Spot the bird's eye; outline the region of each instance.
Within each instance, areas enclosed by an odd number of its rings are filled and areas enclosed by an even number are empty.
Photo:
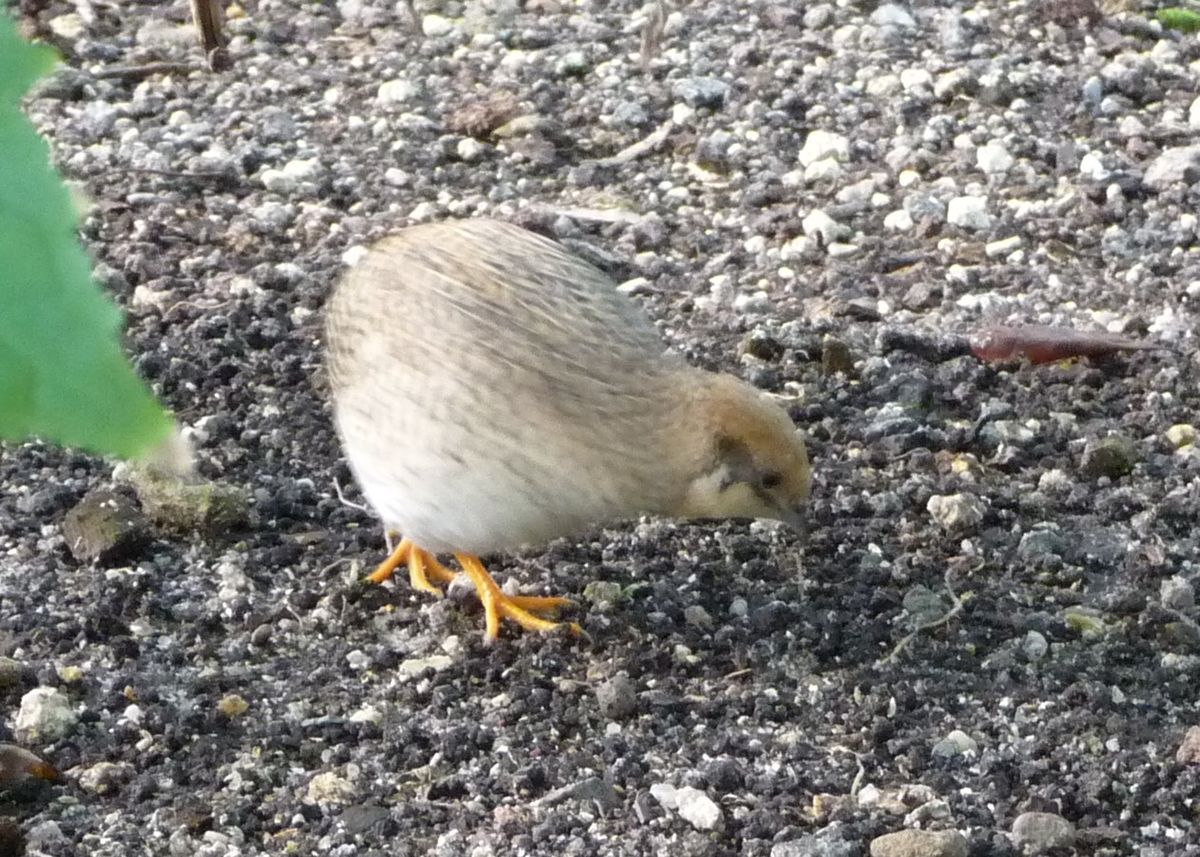
[[[764,489],[771,490],[778,488],[782,484],[783,478],[782,474],[777,471],[768,471],[762,475],[761,484]]]

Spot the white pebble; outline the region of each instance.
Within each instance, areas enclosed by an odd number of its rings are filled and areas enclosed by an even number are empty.
[[[820,129],[816,129],[809,133],[798,157],[801,164],[807,166],[819,160],[831,157],[839,161],[845,161],[849,155],[849,140],[842,135]]]
[[[950,224],[974,230],[985,230],[991,226],[991,217],[987,211],[987,201],[984,197],[972,196],[961,196],[950,199],[947,208],[947,219]]]

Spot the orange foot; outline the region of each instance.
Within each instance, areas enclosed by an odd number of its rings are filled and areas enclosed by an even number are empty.
[[[486,625],[485,637],[489,642],[498,639],[501,618],[506,617],[527,629],[544,632],[556,629],[561,624],[541,617],[534,613],[555,613],[559,608],[573,604],[569,598],[557,597],[507,595],[500,588],[475,555],[456,552],[456,557],[475,587],[484,608]],[[567,626],[577,636],[584,636],[583,628],[573,622]]]
[[[506,617],[527,629],[544,632],[554,630],[561,624],[534,614],[555,614],[559,608],[573,604],[569,598],[555,597],[507,595],[501,590],[476,556],[460,553],[455,555],[473,584],[484,607],[486,626],[485,637],[489,642],[498,638],[501,618]],[[457,575],[438,562],[432,554],[418,547],[409,538],[403,538],[385,561],[381,563],[366,579],[372,583],[380,583],[391,578],[401,565],[407,564],[411,586],[440,598],[444,595],[442,589],[430,582],[430,575],[443,585],[451,583]],[[586,636],[580,626],[573,622],[567,626],[575,635]]]
[[[456,575],[438,562],[434,556],[428,552],[416,547],[408,538],[403,538],[387,559],[377,567],[366,579],[372,583],[381,583],[393,576],[397,568],[406,563],[408,567],[410,583],[415,589],[426,592],[439,598],[444,596],[443,590],[429,581],[429,574],[436,578],[438,582],[447,585],[455,579]]]

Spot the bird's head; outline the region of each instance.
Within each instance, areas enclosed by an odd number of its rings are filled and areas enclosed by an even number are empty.
[[[689,403],[687,422],[695,428],[689,442],[680,448],[689,460],[683,465],[688,477],[677,516],[699,518],[763,518],[779,520],[798,530],[803,529],[805,506],[810,493],[811,475],[805,443],[785,411],[758,390],[730,376],[704,374],[694,398]]]

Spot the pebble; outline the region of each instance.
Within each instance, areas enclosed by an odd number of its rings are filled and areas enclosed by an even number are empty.
[[[870,845],[870,857],[967,857],[970,848],[967,841],[958,831],[930,831],[914,829],[885,834],[874,839]]]
[[[1176,424],[1168,428],[1165,434],[1166,439],[1174,449],[1180,449],[1189,446],[1195,445],[1197,436],[1197,430],[1193,425],[1187,424]]]
[[[26,743],[49,743],[64,737],[72,732],[78,721],[79,717],[68,697],[56,689],[47,687],[37,687],[22,696],[14,727],[16,734]]]
[[[969,754],[978,754],[978,743],[964,732],[960,730],[953,730],[934,745],[931,751],[935,757],[949,758]]]
[[[1195,605],[1195,590],[1193,585],[1183,577],[1176,575],[1162,581],[1160,585],[1160,600],[1165,607],[1180,611],[1190,611]]]
[[[1179,183],[1191,185],[1200,179],[1200,145],[1168,148],[1154,159],[1147,168],[1143,177],[1143,185],[1153,191],[1162,192]]]
[[[1200,726],[1190,726],[1185,734],[1175,754],[1176,761],[1181,764],[1200,764]]]
[[[97,561],[107,565],[126,560],[138,554],[151,540],[149,521],[131,500],[124,495],[105,489],[96,489],[90,493],[64,517],[62,528],[65,542],[72,555],[81,562]]]
[[[422,19],[421,25],[423,34],[429,38],[436,38],[448,35],[456,30],[455,26],[448,18],[435,14],[426,14]]]
[[[804,144],[798,155],[799,162],[806,167],[822,159],[832,158],[840,162],[846,161],[849,156],[849,139],[839,134],[821,129],[816,129],[808,133]]]
[[[1112,479],[1117,479],[1131,472],[1138,458],[1137,450],[1132,440],[1122,435],[1110,435],[1087,443],[1080,466],[1081,473],[1088,478],[1106,477]]]
[[[435,654],[426,657],[412,658],[406,659],[397,664],[395,671],[398,676],[404,678],[413,678],[421,676],[427,669],[439,672],[451,666],[454,662],[453,658],[444,654]]]
[[[1024,812],[1014,820],[1011,833],[1013,844],[1028,855],[1040,855],[1057,848],[1071,848],[1075,841],[1075,829],[1073,824],[1057,814],[1041,812]]]
[[[261,173],[260,180],[266,190],[283,195],[292,194],[302,190],[315,190],[315,183],[325,174],[317,159],[295,159],[286,163],[282,169],[268,168]]]
[[[415,97],[419,91],[417,85],[405,79],[393,79],[384,82],[379,85],[376,92],[376,102],[382,106],[392,106],[405,104]]]
[[[1191,128],[1196,129],[1200,129],[1200,97],[1197,97],[1191,102],[1188,113],[1188,123]]]
[[[801,223],[802,228],[806,236],[819,240],[822,245],[826,247],[847,233],[848,229],[836,221],[821,209],[815,209],[804,217]]]
[[[704,77],[685,78],[675,83],[672,88],[672,93],[675,98],[694,108],[720,108],[726,100],[729,90],[729,85],[720,79]]]
[[[989,258],[994,258],[1007,256],[1022,246],[1022,237],[1015,235],[1000,240],[989,242],[985,245],[985,255]]]
[[[305,801],[311,804],[335,806],[351,804],[356,798],[357,791],[352,783],[343,777],[332,772],[320,772],[311,778],[305,793]]]
[[[1035,630],[1030,630],[1026,635],[1022,642],[1022,650],[1029,660],[1035,662],[1040,660],[1047,654],[1049,647],[1048,641],[1044,635]]]
[[[898,209],[888,213],[884,218],[883,224],[885,228],[891,231],[904,232],[911,230],[914,224],[912,217],[906,209]]]
[[[688,786],[675,790],[675,796],[676,810],[680,816],[698,830],[708,831],[720,829],[723,825],[723,814],[721,808],[702,790]]]
[[[976,163],[980,170],[990,175],[1000,175],[1008,171],[1014,165],[1014,158],[1002,144],[994,142],[980,147],[976,151]]]
[[[982,499],[961,493],[952,495],[932,495],[926,505],[926,509],[934,520],[946,530],[971,528],[982,521],[986,508]]]
[[[987,210],[987,201],[984,197],[972,196],[961,196],[950,199],[946,211],[947,220],[949,224],[973,230],[980,231],[988,229],[991,225],[992,219]]]
[[[878,26],[895,26],[908,29],[916,28],[916,22],[907,9],[897,4],[888,3],[879,6],[870,14],[869,21]]]
[[[83,790],[92,794],[101,795],[111,794],[119,790],[121,786],[130,781],[134,772],[131,766],[125,763],[114,763],[101,761],[85,769],[78,777],[78,783]]]
[[[638,705],[636,690],[632,681],[626,673],[619,673],[598,686],[596,690],[596,697],[602,715],[612,720],[620,720],[628,718],[637,711]]]

